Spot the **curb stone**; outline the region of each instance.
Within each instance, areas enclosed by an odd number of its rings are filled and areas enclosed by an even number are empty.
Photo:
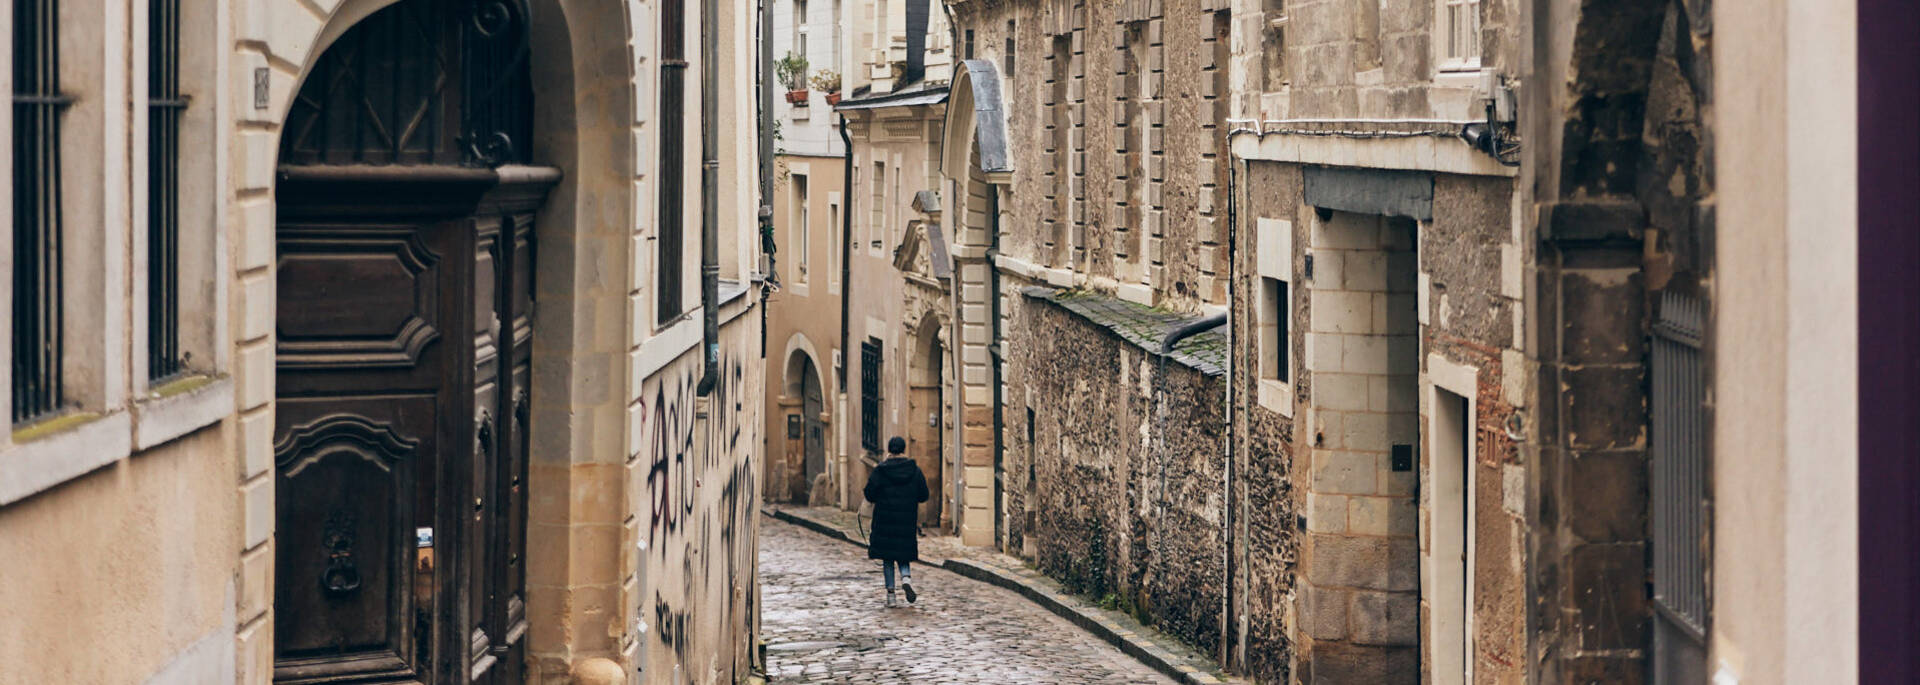
[[[1018,574],[966,559],[946,558],[938,566],[958,575],[1011,590],[1114,646],[1130,656],[1181,682],[1197,685],[1237,684],[1247,682],[1236,678],[1223,677],[1191,666],[1186,659],[1170,652],[1107,618],[1079,608],[1077,599],[1066,597]],[[869,546],[836,526],[779,509],[763,508],[762,514],[864,548]]]

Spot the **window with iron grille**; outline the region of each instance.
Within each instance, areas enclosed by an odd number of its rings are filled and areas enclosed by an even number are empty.
[[[180,121],[187,102],[180,92],[179,0],[152,0],[149,16],[148,48],[149,52],[148,239],[148,377],[155,381],[178,375],[184,365],[180,349],[179,261],[180,227],[179,179]]]
[[[62,232],[61,199],[60,117],[71,99],[60,92],[58,42],[59,9],[57,0],[15,0],[13,23],[13,204],[12,419],[15,425],[48,415],[60,409],[63,389]]]
[[[1706,377],[1700,349],[1705,320],[1704,306],[1698,298],[1669,292],[1663,294],[1651,344],[1651,428],[1653,564],[1653,599],[1661,615],[1695,637],[1704,636],[1708,624],[1706,544],[1707,411],[1704,406]]]
[[[880,425],[881,397],[880,393],[882,354],[881,344],[878,339],[870,339],[861,343],[861,433],[862,445],[869,451],[878,452],[881,448]]]

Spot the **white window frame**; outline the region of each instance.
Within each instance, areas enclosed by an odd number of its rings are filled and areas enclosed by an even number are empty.
[[[1479,40],[1482,0],[1435,0],[1435,8],[1432,38],[1436,71],[1441,74],[1460,72],[1476,72],[1480,69],[1483,59]],[[1451,43],[1461,29],[1454,24],[1451,10],[1456,7],[1463,8],[1473,21],[1470,42],[1473,48],[1471,56],[1458,55],[1451,50]]]
[[[788,261],[793,285],[803,287],[809,282],[810,223],[809,211],[810,193],[809,170],[797,169],[790,172],[790,226],[789,235],[792,248]]]
[[[1261,217],[1256,220],[1256,270],[1255,324],[1257,347],[1256,373],[1259,405],[1288,418],[1295,415],[1293,384],[1301,360],[1291,353],[1299,326],[1295,326],[1293,300],[1299,296],[1293,280],[1293,224],[1289,220]],[[1271,301],[1265,282],[1270,279],[1281,283],[1285,295],[1280,303]],[[1286,359],[1285,372],[1275,377],[1271,366],[1281,359]],[[1279,321],[1283,317],[1286,321],[1287,336],[1279,336]]]
[[[827,275],[829,292],[836,294],[840,292],[841,283],[840,274],[840,245],[842,238],[842,230],[844,218],[842,196],[840,192],[828,192],[827,197],[830,224],[826,227],[829,238],[827,242],[828,271]]]

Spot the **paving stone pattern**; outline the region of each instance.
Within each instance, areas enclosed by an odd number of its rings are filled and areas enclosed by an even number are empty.
[[[1167,677],[1015,593],[927,565],[916,565],[912,571],[920,602],[911,606],[886,609],[879,562],[866,559],[864,549],[774,519],[761,519],[762,634],[767,646],[767,666],[772,683],[1173,683]]]

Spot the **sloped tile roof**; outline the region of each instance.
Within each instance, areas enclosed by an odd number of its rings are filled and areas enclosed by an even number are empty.
[[[1145,306],[1100,293],[1082,290],[1061,290],[1043,286],[1029,286],[1021,291],[1026,297],[1049,302],[1090,322],[1105,328],[1131,344],[1153,355],[1158,355],[1162,339],[1172,331],[1205,317],[1200,314],[1186,314]],[[1176,345],[1168,358],[1209,376],[1224,377],[1229,353],[1224,327],[1217,327],[1184,339]]]

